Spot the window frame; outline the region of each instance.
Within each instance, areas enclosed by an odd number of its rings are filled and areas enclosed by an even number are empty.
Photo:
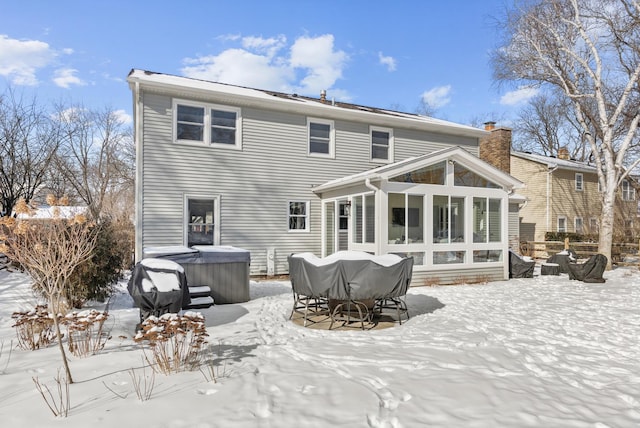
[[[308,117],[307,120],[307,153],[309,157],[335,158],[335,129],[333,120],[321,119],[320,118]],[[314,152],[311,151],[311,125],[312,123],[324,125],[329,125],[329,130],[328,153],[324,153]]]
[[[193,101],[182,99],[174,98],[172,103],[173,115],[172,123],[173,133],[173,142],[179,144],[202,146],[232,150],[242,150],[242,113],[241,108],[218,104]],[[195,140],[179,139],[177,134],[178,130],[178,106],[204,108],[203,128],[203,136],[202,140]],[[235,113],[236,117],[235,124],[235,144],[211,143],[212,129],[211,110]]]
[[[584,234],[584,221],[582,217],[578,216],[574,218],[574,232],[577,234]],[[578,227],[578,223],[580,223],[580,227]]]
[[[566,216],[558,216],[557,219],[557,226],[556,231],[559,233],[568,233],[567,218]],[[564,222],[564,230],[561,230],[560,225],[561,220],[565,221]]]
[[[576,191],[582,192],[584,189],[584,178],[583,173],[575,173],[575,185],[574,187]]]
[[[389,128],[377,126],[369,126],[369,138],[370,160],[371,162],[382,163],[394,163],[394,141],[393,128]],[[388,150],[386,159],[382,158],[374,158],[373,155],[374,150],[373,135],[374,132],[379,132],[388,133],[389,137],[387,146]]]
[[[220,206],[221,196],[218,194],[183,194],[183,242],[185,246],[189,246],[189,225],[191,224],[189,216],[189,200],[209,200],[213,202],[213,245],[220,245],[220,227],[221,223],[220,216]],[[203,223],[204,226],[210,223]]]
[[[310,200],[287,200],[287,231],[290,233],[310,233]],[[291,215],[291,203],[301,203],[305,204],[305,215]],[[291,217],[301,217],[305,218],[305,229],[291,229]]]
[[[621,197],[623,201],[634,201],[635,199],[635,188],[632,186],[630,181],[626,179],[622,181],[621,186]]]

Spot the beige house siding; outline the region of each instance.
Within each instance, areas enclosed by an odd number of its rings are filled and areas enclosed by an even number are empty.
[[[576,190],[576,171],[558,169],[552,173],[552,181],[551,204],[552,210],[551,223],[549,231],[558,231],[558,219],[562,217],[566,218],[566,232],[575,233],[587,233],[587,226],[590,218],[599,216],[601,209],[600,197],[598,191],[597,177],[595,173],[582,172],[583,180],[583,191]],[[584,227],[582,231],[576,230],[575,226],[576,218],[582,218]]]
[[[521,206],[520,213],[520,241],[535,241],[544,240],[544,235],[547,230],[546,222],[547,210],[547,170],[546,166],[533,162],[512,156],[511,159],[511,175],[525,183],[526,187],[517,191],[527,198],[527,202]]]

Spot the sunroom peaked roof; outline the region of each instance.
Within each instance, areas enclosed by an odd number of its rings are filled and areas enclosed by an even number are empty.
[[[468,168],[472,168],[474,172],[495,183],[508,191],[524,187],[523,183],[512,176],[496,168],[460,147],[457,146],[440,150],[432,153],[414,157],[359,173],[329,181],[313,188],[314,193],[319,194],[369,181],[375,182],[385,180],[431,165],[447,160],[458,162]]]

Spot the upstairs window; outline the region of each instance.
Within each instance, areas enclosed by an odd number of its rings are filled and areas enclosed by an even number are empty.
[[[226,106],[192,103],[184,101],[174,101],[175,131],[175,141],[189,143],[200,143],[214,147],[232,148],[241,149],[241,120],[240,109]]]
[[[622,185],[622,199],[625,201],[631,201],[635,200],[635,188],[632,187],[630,182],[627,180],[623,180]]]
[[[391,129],[383,128],[371,127],[370,138],[371,136],[371,160],[373,161],[390,163],[393,162],[393,133]]]
[[[309,140],[308,151],[309,155],[315,156],[334,157],[334,133],[333,122],[329,121],[314,119],[308,119],[308,134]]]
[[[583,174],[581,173],[576,173],[575,176],[575,190],[578,191],[583,191]]]

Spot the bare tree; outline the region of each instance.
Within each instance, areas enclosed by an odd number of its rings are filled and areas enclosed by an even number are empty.
[[[62,126],[62,135],[60,148],[56,160],[57,167],[68,184],[88,207],[93,217],[97,219],[104,213],[105,208],[117,203],[117,196],[133,191],[133,161],[130,155],[132,143],[131,132],[119,115],[111,109],[93,110],[77,107],[67,108],[59,105],[57,117]]]
[[[513,144],[520,151],[529,151],[547,156],[557,156],[561,148],[567,149],[571,158],[580,161],[587,161],[591,152],[586,142],[582,137],[582,130],[574,115],[570,104],[565,97],[543,93],[530,100],[528,104],[519,112],[517,121],[514,126],[514,134],[517,136]]]
[[[68,304],[64,301],[65,289],[70,285],[70,277],[76,268],[91,257],[96,244],[95,228],[81,215],[77,215],[71,220],[55,214],[53,218],[45,220],[37,220],[8,217],[2,218],[0,222],[0,251],[24,268],[34,281],[34,289],[46,298],[49,304],[49,310],[52,314],[58,345],[62,358],[67,380],[72,384],[73,381],[62,342],[59,314],[63,315]],[[22,198],[16,205],[16,213],[31,215],[32,211]],[[57,205],[57,201],[50,199],[50,205]]]
[[[45,112],[40,109],[34,100],[26,101],[20,97],[16,97],[13,91],[9,89],[0,98],[0,200],[1,206],[0,215],[11,215],[14,207],[18,200],[22,198],[30,202],[45,180],[47,171],[58,146],[58,131],[56,125]]]
[[[590,148],[590,155],[596,167],[601,188],[602,210],[600,217],[599,252],[607,256],[610,264],[614,219],[616,192],[626,175],[640,162],[639,158],[629,159],[628,155],[637,143],[637,130],[640,119],[640,96],[639,89],[640,65],[640,4],[638,0],[539,0],[526,2],[508,12],[503,28],[506,38],[502,46],[493,54],[494,77],[499,81],[523,81],[530,84],[546,85],[559,90],[570,103],[581,129],[582,136]]]

